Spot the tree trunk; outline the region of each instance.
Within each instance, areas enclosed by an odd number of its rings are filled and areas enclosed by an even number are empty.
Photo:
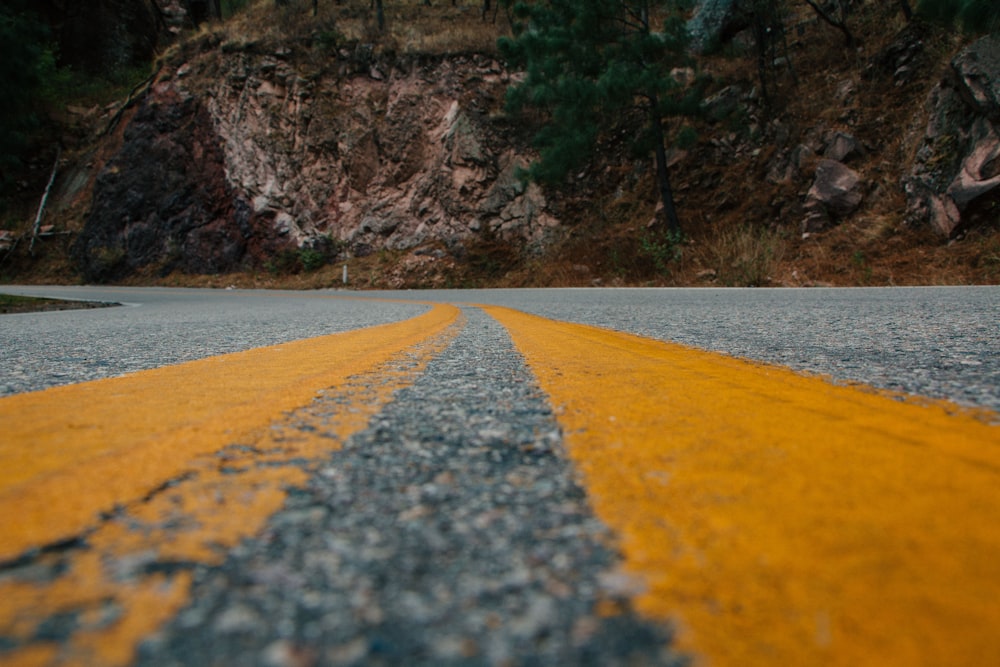
[[[55,180],[61,154],[61,146],[57,146],[56,156],[47,186],[42,197],[34,223],[32,236],[29,247],[29,254],[33,255],[33,249],[40,230],[41,222],[43,218],[47,200]]]
[[[658,98],[654,95],[650,99],[650,122],[653,135],[656,166],[657,185],[667,224],[667,228],[670,233],[681,234],[681,225],[677,214],[668,172],[663,125],[659,110]]]
[[[913,12],[908,0],[899,0],[900,7],[904,16],[907,21],[911,20],[913,16]]]
[[[385,28],[385,18],[383,4],[383,0],[375,0],[376,16],[377,20],[377,24],[379,32],[384,32]]]
[[[841,18],[837,19],[829,14],[818,4],[812,0],[804,0],[823,21],[840,31],[844,35],[845,45],[849,48],[854,48],[857,44],[857,40],[846,24],[846,18],[841,11]],[[842,6],[837,6],[844,10]]]

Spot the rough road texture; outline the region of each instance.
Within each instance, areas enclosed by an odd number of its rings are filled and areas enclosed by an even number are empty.
[[[115,300],[142,305],[63,313],[29,313],[5,316],[0,322],[0,396],[108,377],[211,356],[387,323],[420,314],[428,307],[424,305],[323,298],[301,298],[277,292],[251,301],[229,298],[234,294],[220,290],[199,292],[205,298],[199,303],[192,302],[185,293],[166,289],[106,290],[95,293],[85,288],[57,288],[54,293],[70,299]]]
[[[220,664],[271,665],[348,664],[468,664],[539,665],[686,664],[667,648],[670,638],[665,628],[640,621],[628,608],[626,597],[637,584],[614,572],[616,557],[608,531],[595,519],[560,447],[560,434],[552,413],[502,328],[479,310],[467,309],[468,326],[413,386],[400,392],[368,429],[355,436],[271,522],[269,531],[238,548],[222,567],[202,571],[196,579],[192,603],[171,626],[142,646],[140,665]]]

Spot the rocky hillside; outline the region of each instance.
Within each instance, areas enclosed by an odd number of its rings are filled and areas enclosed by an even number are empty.
[[[531,120],[502,113],[503,93],[518,76],[499,60],[491,43],[508,28],[501,14],[495,23],[481,21],[478,5],[429,8],[417,3],[389,8],[387,33],[377,34],[364,6],[330,5],[314,18],[302,2],[283,8],[260,2],[236,18],[187,35],[158,59],[154,75],[128,99],[102,109],[68,109],[62,118],[67,145],[33,252],[27,253],[44,167],[0,235],[1,279],[311,286],[340,284],[345,263],[353,286],[693,284],[750,285],[971,283],[1000,280],[1000,37],[965,38],[919,21],[907,23],[889,3],[868,3],[854,19],[860,45],[847,49],[838,34],[801,6],[787,18],[789,45],[773,68],[768,100],[762,96],[747,31],[728,33],[723,48],[697,56],[678,78],[707,88],[700,118],[671,120],[671,169],[687,239],[678,245],[648,224],[656,213],[651,161],[626,154],[620,137],[607,136],[600,153],[560,188],[524,184],[517,172],[531,160]],[[36,168],[53,158],[40,153]]]

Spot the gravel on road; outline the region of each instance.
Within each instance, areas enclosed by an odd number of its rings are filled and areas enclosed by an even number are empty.
[[[304,664],[345,665],[546,665],[687,664],[685,659],[669,650],[669,629],[641,620],[629,609],[628,596],[640,584],[619,573],[612,536],[594,516],[561,446],[561,434],[551,411],[502,327],[478,309],[466,309],[467,326],[411,387],[403,389],[367,429],[351,438],[303,488],[293,493],[264,534],[239,546],[222,566],[197,573],[191,603],[170,626],[141,646],[139,665],[234,664],[277,666]]]

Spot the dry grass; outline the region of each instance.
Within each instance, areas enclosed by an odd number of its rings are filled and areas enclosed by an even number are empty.
[[[227,40],[241,42],[266,41],[282,42],[319,39],[341,43],[371,43],[379,50],[399,54],[418,54],[495,53],[497,38],[509,30],[509,23],[503,11],[481,19],[481,3],[474,0],[458,0],[454,4],[439,2],[429,7],[421,0],[395,0],[385,5],[385,30],[379,31],[374,10],[368,0],[348,0],[320,3],[318,15],[313,16],[311,0],[291,0],[286,7],[276,7],[271,0],[258,0],[243,12],[221,26],[211,28],[222,30]]]
[[[774,280],[785,251],[785,242],[780,232],[766,227],[762,228],[745,225],[721,230],[703,246],[703,263],[715,271],[716,281],[725,286],[756,287],[770,285]]]

